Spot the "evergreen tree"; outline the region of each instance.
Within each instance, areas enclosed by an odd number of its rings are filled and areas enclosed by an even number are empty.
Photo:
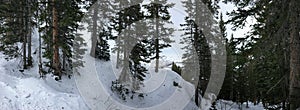
[[[123,62],[122,63],[121,55],[120,55],[123,51],[124,49],[125,51],[123,39],[124,39],[124,34],[126,33],[122,33],[122,30],[126,28],[127,26],[126,27],[125,22],[122,17],[123,15],[124,17],[124,12],[123,10],[128,7],[129,7],[129,1],[127,0],[115,0],[114,3],[116,4],[114,8],[114,11],[115,9],[117,14],[114,16],[112,27],[113,25],[113,29],[115,29],[118,33],[118,37],[116,39],[116,45],[117,47],[113,50],[116,51],[117,55],[117,61],[116,68],[119,68]],[[125,55],[125,52],[124,53]]]
[[[217,6],[218,1],[206,0],[202,0],[202,2],[197,0],[186,0],[181,2],[183,3],[183,6],[187,9],[185,10],[188,16],[186,18],[186,23],[181,25],[186,28],[184,28],[185,34],[182,36],[187,36],[190,41],[184,41],[187,43],[193,44],[188,48],[187,47],[184,49],[189,49],[191,51],[195,51],[196,53],[187,52],[187,54],[192,54],[197,56],[193,56],[195,60],[195,58],[199,60],[200,61],[194,62],[198,64],[199,64],[199,73],[201,74],[196,73],[197,77],[195,81],[197,81],[198,82],[194,84],[198,86],[196,86],[195,97],[196,95],[195,101],[198,106],[198,100],[199,94],[202,94],[203,97],[210,78],[211,69],[210,71],[211,65],[211,56],[214,55],[223,54],[222,51],[218,50],[218,48],[211,48],[210,49],[209,44],[213,43],[219,45],[217,42],[207,42],[210,41],[216,41],[211,39],[222,39],[220,38],[214,38],[219,36],[212,34],[214,33],[218,33],[217,28],[219,28],[212,25],[216,23],[211,19],[215,19],[212,15],[217,13],[218,4]],[[186,62],[190,62],[194,60],[190,59],[185,61]],[[212,49],[215,53],[210,53]],[[185,65],[186,67],[190,67],[186,64]],[[185,55],[186,57],[190,55]],[[211,40],[206,40],[209,39]],[[218,47],[220,46],[215,46]]]
[[[60,80],[61,75],[62,76],[61,72],[61,68],[60,65],[61,65],[59,57],[59,49],[58,40],[59,42],[58,37],[58,13],[57,9],[58,3],[54,0],[52,0],[52,28],[53,26],[52,33],[52,46],[53,50],[52,63],[52,68],[54,69],[54,73],[53,74],[57,76],[58,76],[58,80]]]
[[[80,27],[79,22],[81,19],[83,14],[79,5],[84,1],[71,0],[73,1],[49,1],[45,0],[41,1],[40,16],[40,23],[45,25],[40,26],[40,32],[43,32],[42,36],[43,40],[46,45],[45,50],[44,57],[50,60],[45,62],[46,66],[50,67],[48,72],[51,72],[53,69],[53,74],[57,76],[57,80],[59,80],[63,73],[72,73],[73,66],[74,67],[80,66],[80,62],[82,63],[82,61],[75,62],[71,62],[72,52],[72,47],[75,44],[82,44],[77,42],[73,42],[76,36],[79,36],[76,32]],[[75,56],[79,56],[81,55],[76,55],[81,53],[74,53],[74,57]],[[52,39],[50,39],[46,36],[52,36]],[[49,17],[49,12],[53,13]],[[66,6],[62,7],[59,6]]]
[[[144,18],[141,12],[141,8],[140,5],[134,5],[124,9],[117,13],[116,17],[111,21],[113,22],[112,29],[119,33],[118,34],[116,43],[117,45],[117,63],[119,63],[118,60],[121,61],[120,54],[123,53],[122,63],[121,64],[123,65],[117,64],[117,67],[121,66],[124,67],[120,76],[119,75],[119,80],[123,83],[130,81],[130,70],[128,69],[129,65],[129,60],[130,50],[134,47],[134,43],[135,45],[137,40],[138,41],[136,37],[131,35],[136,31],[133,31],[134,27],[133,28],[132,23],[136,22]]]
[[[173,62],[172,65],[172,69],[171,67],[172,71],[173,71],[179,74],[180,75],[181,75],[181,71],[182,71],[181,67],[176,65],[177,64]]]
[[[133,88],[134,90],[138,90],[140,87],[140,86],[144,80],[144,78],[148,72],[148,70],[142,64],[142,62],[147,63],[149,63],[150,62],[149,57],[150,57],[150,53],[146,51],[148,51],[146,46],[147,46],[148,41],[144,40],[143,41],[136,44],[133,48],[129,57],[130,58],[129,63],[129,68],[131,73],[133,77],[132,76]]]
[[[199,104],[198,100],[199,94],[203,94],[207,85],[209,76],[208,77],[210,71],[209,64],[210,59],[209,48],[204,35],[200,29],[200,28],[195,22],[195,21],[187,17],[186,20],[186,24],[182,24],[181,26],[183,26],[185,32],[183,36],[183,41],[182,43],[186,45],[183,49],[187,51],[183,56],[184,62],[184,66],[185,70],[200,70],[199,73],[192,74],[197,76],[191,76],[191,79],[197,79],[199,80],[193,80],[197,82],[192,83],[198,86],[196,86],[195,97],[195,101],[197,105]],[[184,71],[184,73],[189,74],[195,72]],[[195,69],[189,69],[194,66],[198,66],[200,67],[195,67]],[[195,63],[200,65],[194,65]]]
[[[133,92],[139,89],[142,82],[148,71],[142,64],[151,62],[150,61],[151,52],[150,51],[151,47],[150,42],[148,37],[147,39],[147,25],[145,21],[139,21],[145,18],[141,9],[141,4],[136,4],[138,5],[133,5],[118,12],[112,21],[112,27],[113,31],[118,32],[118,36],[116,36],[117,42],[116,40],[117,48],[116,48],[117,54],[117,60],[122,60],[123,63],[116,66],[118,67],[122,66],[123,67],[120,75],[117,81],[113,82],[113,87],[112,85],[113,90],[117,90],[113,88],[118,88],[115,83],[119,84],[121,88],[117,91],[131,91]],[[121,92],[120,95],[124,98],[124,93]],[[122,52],[124,58],[120,58]],[[140,31],[135,31],[140,29],[144,29]]]
[[[239,1],[235,1],[227,0],[227,2],[232,2],[239,8],[229,14],[232,16],[228,22],[232,23],[237,29],[244,26],[247,18],[253,16],[257,21],[252,27],[251,35],[247,36],[247,39],[255,39],[252,47],[252,52],[253,56],[251,60],[251,66],[247,66],[247,71],[251,72],[251,77],[257,77],[257,82],[252,86],[257,86],[258,96],[255,91],[252,96],[255,96],[261,98],[266,108],[273,105],[279,105],[280,102],[280,108],[287,109],[287,104],[291,104],[289,109],[296,109],[300,105],[295,100],[299,99],[295,92],[290,92],[295,90],[299,92],[299,89],[295,89],[299,84],[294,83],[300,80],[294,77],[300,74],[294,67],[297,62],[292,62],[297,60],[291,60],[299,58],[294,56],[291,54],[297,53],[297,49],[295,48],[297,43],[293,43],[289,40],[298,37],[294,30],[300,26],[295,22],[299,21],[299,17],[295,17],[295,13],[299,13],[299,8],[293,7],[300,2],[296,1],[291,1],[287,0],[279,1],[271,0],[273,1],[266,1],[258,2],[253,0]],[[287,85],[291,85],[289,89],[287,89]],[[271,94],[275,94],[279,97],[275,97]],[[297,42],[297,40],[292,40],[293,42]],[[258,35],[258,39],[254,37]],[[288,80],[290,75],[290,83]],[[297,71],[293,71],[293,69]],[[289,103],[285,102],[288,101]]]
[[[145,66],[142,64],[149,63],[150,63],[151,59],[150,59],[153,54],[152,43],[150,42],[152,42],[151,38],[148,37],[148,27],[146,19],[141,21],[135,22],[136,23],[132,24],[133,31],[131,31],[134,34],[130,34],[134,37],[133,38],[131,41],[134,41],[133,44],[135,43],[130,53],[129,60],[129,64],[130,72],[132,76],[132,85],[134,90],[138,90],[139,89],[142,84],[143,86],[144,77],[149,73]],[[141,30],[139,31],[134,31],[135,30]]]
[[[163,49],[171,46],[172,45],[168,45],[173,42],[171,39],[174,29],[170,28],[168,28],[164,25],[171,24],[173,23],[170,20],[171,16],[168,10],[174,6],[174,4],[170,4],[167,0],[163,0],[159,1],[158,0],[154,0],[154,3],[152,3],[142,6],[147,10],[146,13],[148,13],[145,17],[148,19],[154,19],[149,22],[150,29],[154,29],[152,30],[150,30],[150,32],[152,36],[148,36],[151,37],[154,41],[153,43],[152,41],[155,51],[155,56],[151,59],[156,59],[155,73],[156,72],[158,72],[159,63],[159,59],[160,55],[159,54],[161,51]]]
[[[110,33],[110,32],[103,29],[102,30],[99,35],[99,43],[97,40],[96,54],[95,52],[96,58],[99,58],[101,60],[108,61],[110,60],[110,56],[109,45],[107,41],[111,34]]]
[[[13,0],[11,1],[2,1],[0,8],[1,8],[1,20],[3,23],[0,28],[2,37],[1,38],[1,49],[8,57],[5,59],[9,59],[17,57],[20,55],[22,55],[23,69],[27,69],[27,67],[31,67],[32,66],[31,45],[31,31],[34,25],[33,26],[34,21],[32,18],[35,11],[35,10],[31,8],[34,4],[34,1],[30,0],[20,1]],[[15,44],[20,42],[24,45],[21,47],[19,47]],[[20,49],[22,49],[23,54],[19,53],[19,48]],[[19,8],[14,8],[16,7],[21,7]]]
[[[109,19],[112,15],[113,12],[115,12],[111,7],[111,6],[115,6],[108,0],[101,0],[99,1],[95,0],[91,0],[91,5],[93,5],[92,9],[90,9],[91,12],[87,14],[92,14],[90,15],[86,15],[85,21],[86,22],[90,25],[87,26],[87,28],[92,34],[91,33],[92,47],[90,53],[91,56],[97,58],[99,58],[105,60],[109,60],[109,57],[105,54],[99,54],[98,52],[104,51],[101,53],[107,53],[109,48],[107,46],[109,45],[105,44],[107,42],[107,40],[110,36],[110,31],[107,27]],[[99,33],[106,34],[104,35],[99,35]],[[102,38],[103,37],[107,36],[106,37],[108,38]],[[88,6],[87,9],[91,7],[89,6]],[[101,56],[101,55],[105,55],[106,56]],[[100,44],[103,43],[105,43],[104,44]]]

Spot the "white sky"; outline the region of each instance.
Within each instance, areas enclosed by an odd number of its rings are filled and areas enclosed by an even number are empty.
[[[250,27],[251,23],[252,25],[254,21],[255,22],[253,19],[249,18],[247,20],[246,26],[242,29],[238,29],[235,31],[234,31],[230,28],[234,27],[230,24],[227,24],[226,28],[227,27],[226,33],[227,31],[227,37],[229,37],[230,39],[232,33],[235,38],[244,37],[247,33],[248,32],[251,30]],[[237,9],[234,5],[229,3],[227,4],[225,4],[221,2],[220,4],[219,2],[220,10],[219,9],[220,13],[223,13],[223,17],[224,21],[228,20],[229,18],[230,17],[226,15],[227,11],[229,13],[232,11]]]

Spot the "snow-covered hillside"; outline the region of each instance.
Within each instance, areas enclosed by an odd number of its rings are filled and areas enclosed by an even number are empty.
[[[63,109],[70,110],[85,110],[90,109],[84,102],[81,96],[78,91],[74,78],[69,79],[68,77],[64,77],[60,82],[55,81],[53,77],[49,74],[44,80],[39,77],[37,64],[38,64],[37,57],[38,59],[38,54],[36,53],[38,49],[38,30],[34,29],[33,33],[32,42],[32,49],[35,54],[32,54],[34,61],[33,67],[28,70],[23,71],[25,72],[20,72],[22,63],[22,59],[20,58],[12,59],[8,61],[4,59],[7,57],[0,52],[0,110],[59,110]]]
[[[116,62],[113,54],[111,60],[112,61],[105,62],[93,59],[87,53],[84,57],[84,61],[86,61],[86,66],[80,70],[82,75],[75,74],[70,80],[68,77],[64,76],[61,81],[55,81],[51,75],[47,75],[45,79],[41,79],[38,74],[37,60],[34,60],[34,67],[24,71],[25,72],[20,72],[21,59],[18,58],[7,61],[6,62],[5,57],[0,51],[0,110],[81,110],[87,110],[91,109],[100,110],[113,110],[117,109],[124,110],[130,109],[165,110],[197,110],[197,107],[193,101],[194,95],[194,86],[182,78],[170,69],[170,64],[172,61],[160,61],[160,69],[158,73],[154,73],[154,64],[148,64],[147,67],[149,71],[143,86],[141,88],[136,94],[143,93],[143,97],[136,96],[132,98],[128,98],[125,100],[120,99],[111,89],[112,81],[115,81],[120,74],[120,69],[115,69]],[[238,106],[234,103],[230,105],[229,102],[223,101],[218,101],[217,106],[218,109],[231,108],[231,110],[239,110]],[[38,36],[35,30],[33,42],[33,50],[37,51],[37,40]],[[262,109],[262,107],[250,106],[250,110],[253,108],[256,110]],[[209,108],[209,105],[202,104],[205,108]],[[33,58],[37,58],[37,54],[33,54]],[[201,100],[204,102],[207,100]]]
[[[0,104],[1,110],[63,110],[61,109],[70,110],[87,110],[89,109],[88,105],[77,89],[74,77],[70,79],[64,76],[61,82],[57,82],[49,75],[44,79],[40,79],[37,73],[37,68],[35,67],[22,73],[17,69],[18,59],[7,61],[3,59],[4,55],[0,54],[1,59],[0,60]],[[113,66],[108,62],[97,61],[96,65],[98,70],[105,71],[107,72],[98,72],[98,79],[102,82],[104,89],[108,92],[93,91],[96,93],[107,94],[110,100],[115,100],[115,104],[126,105],[135,109],[141,109],[146,108],[151,109],[166,109],[179,110],[183,109],[188,110],[196,110],[196,107],[191,98],[193,93],[189,93],[193,90],[190,84],[186,82],[178,75],[167,67],[163,69],[159,74],[155,73],[147,76],[150,77],[145,82],[145,86],[139,91],[147,94],[142,98],[138,98],[129,99],[125,101],[120,99],[110,91],[111,80],[115,80],[115,74],[111,74],[107,73]],[[220,110],[238,110],[239,106],[234,102],[220,100],[217,104],[217,108]],[[260,105],[256,106],[250,104],[249,110],[260,110],[264,108]],[[186,105],[181,108],[171,108],[177,105]],[[174,81],[179,83],[180,87],[172,85]],[[111,108],[101,107],[97,109],[113,109],[114,107],[110,106]],[[186,99],[191,101],[184,103]],[[245,108],[245,104],[241,107]],[[126,108],[118,108],[122,110]],[[154,71],[150,68],[151,71]],[[162,80],[162,82],[158,81]]]
[[[59,110],[63,109],[70,110],[85,110],[89,109],[84,102],[81,97],[77,90],[74,79],[70,79],[65,76],[61,82],[55,81],[49,74],[45,80],[39,78],[38,71],[37,73],[37,68],[33,68],[23,73],[19,72],[18,65],[19,60],[17,59],[12,60],[8,61],[4,60],[4,55],[0,54],[0,100],[0,109],[3,110]]]

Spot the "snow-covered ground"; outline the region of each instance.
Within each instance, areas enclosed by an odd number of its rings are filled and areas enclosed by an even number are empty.
[[[70,110],[88,110],[89,108],[86,101],[78,91],[74,78],[63,77],[62,81],[58,82],[56,81],[49,75],[44,79],[40,79],[36,67],[33,68],[23,73],[19,72],[18,65],[18,59],[8,61],[4,60],[4,56],[0,53],[0,99],[1,97],[0,104],[1,110],[57,110],[61,109]],[[193,89],[189,83],[185,82],[180,76],[173,72],[167,67],[161,70],[160,74],[156,73],[148,76],[149,78],[145,82],[145,86],[141,88],[140,92],[144,92],[146,94],[143,99],[138,97],[131,99],[129,98],[125,101],[120,99],[110,90],[111,82],[115,78],[114,74],[107,73],[113,66],[108,62],[96,61],[96,69],[104,71],[106,68],[106,72],[98,72],[98,79],[103,84],[103,88],[108,92],[90,91],[93,93],[97,93],[106,94],[109,99],[105,99],[106,101],[99,103],[108,104],[108,100],[111,100],[111,105],[114,101],[115,105],[125,105],[134,109],[159,109],[157,110],[166,109],[179,110],[183,109],[188,110],[196,110],[195,104],[192,101],[191,97],[193,97],[192,93]],[[237,104],[230,101],[219,100],[217,103],[217,110],[237,110],[241,107],[246,110],[262,110],[263,108],[261,104],[256,106],[250,103],[248,109],[244,104],[240,106]],[[98,109],[113,109],[118,107],[116,106],[110,106],[109,108],[98,106]],[[181,87],[176,87],[173,85],[173,81],[178,82]],[[175,105],[185,105],[181,108],[171,108],[177,106]],[[125,109],[120,106],[119,109]],[[161,82],[157,80],[164,80]]]
[[[8,61],[4,60],[4,55],[0,54],[0,100],[0,109],[3,110],[59,110],[63,109],[70,110],[85,110],[89,109],[82,99],[80,95],[77,90],[74,79],[70,79],[65,76],[61,82],[56,81],[49,75],[44,79],[40,79],[36,67],[33,68],[23,73],[19,72],[18,65],[20,59],[16,59]]]
[[[69,79],[68,77],[64,76],[60,82],[55,81],[51,75],[47,75],[45,79],[42,79],[39,77],[37,64],[38,64],[37,58],[38,56],[37,52],[38,48],[38,34],[37,29],[34,29],[33,34],[32,45],[32,49],[33,53],[34,66],[28,70],[26,70],[22,73],[20,72],[22,65],[21,58],[12,59],[8,61],[4,59],[7,57],[0,52],[0,110],[60,110],[64,109],[69,110],[88,110],[89,108],[85,103],[82,98],[78,91],[74,78]]]
[[[82,75],[73,74],[75,75],[69,79],[68,77],[64,76],[61,81],[55,81],[51,75],[47,75],[45,79],[39,78],[37,64],[37,60],[34,60],[34,67],[28,70],[26,70],[22,73],[19,71],[22,63],[20,58],[13,59],[8,61],[5,60],[5,57],[0,51],[0,110],[81,110],[87,110],[91,109],[100,110],[113,110],[118,109],[122,110],[133,109],[164,110],[197,110],[197,107],[193,101],[194,93],[194,89],[193,85],[183,79],[175,72],[171,71],[170,66],[171,61],[164,61],[159,64],[161,64],[159,72],[155,74],[153,64],[149,64],[148,67],[150,74],[148,74],[143,87],[136,93],[144,93],[144,97],[135,96],[133,99],[129,98],[125,101],[119,98],[111,89],[112,82],[120,75],[120,69],[115,69],[115,65],[116,63],[115,58],[108,62],[99,61],[92,58],[87,54],[85,55],[84,60],[86,62],[86,66],[80,70]],[[230,103],[230,101],[219,100],[216,107],[221,110],[238,110],[239,106],[235,103]],[[33,51],[37,51],[37,41],[38,35],[34,32],[33,47]],[[249,110],[258,110],[263,109],[261,105],[255,106],[250,104]],[[33,58],[37,59],[37,54],[33,54]],[[174,82],[178,83],[180,86],[174,86]],[[208,100],[201,100],[204,102]],[[205,108],[210,108],[206,106]]]
[[[216,108],[219,110],[264,110],[264,108],[261,102],[257,105],[252,104],[254,103],[248,102],[248,108],[246,103],[240,104],[235,103],[235,102],[223,100],[218,100],[216,104]]]
[[[87,55],[83,58],[89,63],[86,63],[85,67],[80,70],[83,74],[76,76],[78,87],[80,92],[89,106],[93,109],[118,109],[127,110],[132,109],[163,110],[183,110],[181,109],[190,110],[197,110],[197,106],[193,103],[192,98],[193,98],[194,86],[187,82],[182,79],[178,74],[174,72],[165,64],[165,67],[161,67],[158,73],[155,73],[153,67],[148,67],[149,73],[144,84],[141,88],[132,99],[128,96],[126,100],[120,99],[118,95],[111,90],[112,81],[116,80],[120,74],[121,69],[115,69],[116,62],[114,57],[111,61],[105,62],[92,58]],[[138,97],[138,93],[144,93],[144,97]],[[174,86],[173,84],[175,82],[181,86]]]

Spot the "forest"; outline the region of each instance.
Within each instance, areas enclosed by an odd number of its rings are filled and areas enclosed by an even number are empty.
[[[180,11],[186,14],[180,17],[175,15],[172,11],[179,3],[169,0],[68,0],[0,0],[0,47],[1,59],[8,61],[19,60],[15,73],[22,74],[27,71],[37,68],[36,73],[41,81],[53,76],[56,82],[64,83],[64,78],[72,78],[76,75],[80,76],[86,74],[79,71],[86,66],[85,55],[95,58],[99,62],[115,62],[114,69],[120,73],[117,79],[109,82],[112,91],[123,100],[136,97],[147,97],[147,94],[137,93],[148,79],[150,72],[160,73],[164,67],[168,67],[188,82],[194,85],[193,101],[195,105],[201,108],[201,98],[204,97],[212,77],[218,82],[222,83],[219,89],[215,90],[216,97],[212,102],[219,100],[227,100],[239,104],[247,104],[262,105],[264,109],[279,110],[295,110],[300,109],[300,0],[180,0],[181,7]],[[181,46],[180,61],[175,60],[162,64],[163,57],[168,57],[169,53],[165,53],[166,49],[173,48],[176,42]],[[234,34],[228,34],[229,30],[234,32],[244,28],[250,28],[248,32],[243,32],[245,36],[238,36]],[[234,5],[234,10],[223,14],[220,5]],[[209,109],[219,109],[216,101]],[[180,83],[173,81],[172,85],[181,88]],[[213,73],[223,71],[224,76]],[[149,69],[151,64],[155,67],[153,71]],[[249,24],[249,18],[255,19]],[[213,70],[217,65],[220,70]],[[229,17],[225,21],[224,16]],[[87,33],[81,33],[84,29]],[[175,28],[175,24],[180,24]],[[229,24],[233,28],[228,28]],[[220,58],[216,56],[225,56]]]

